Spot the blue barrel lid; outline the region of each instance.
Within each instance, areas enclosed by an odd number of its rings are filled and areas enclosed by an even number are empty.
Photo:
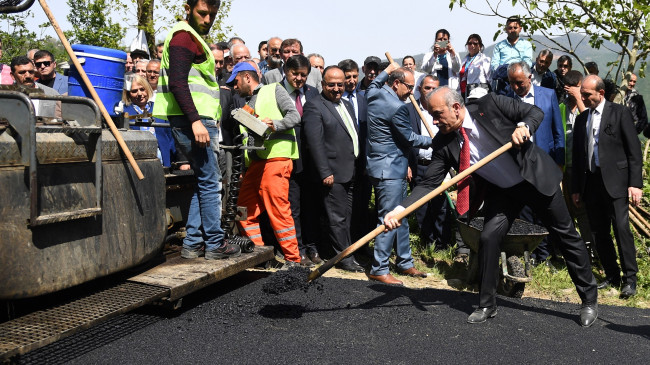
[[[71,45],[73,51],[99,55],[111,57],[126,60],[127,56],[126,52],[119,50],[101,47],[88,45],[79,44]]]

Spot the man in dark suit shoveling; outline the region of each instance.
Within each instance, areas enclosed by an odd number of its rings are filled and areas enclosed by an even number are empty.
[[[582,302],[580,313],[580,325],[590,327],[597,318],[597,289],[585,244],[575,229],[560,188],[562,173],[552,158],[529,140],[543,119],[543,114],[539,108],[516,100],[491,94],[471,102],[465,106],[461,95],[445,86],[428,94],[428,109],[440,131],[433,140],[434,155],[423,180],[404,201],[384,218],[384,223],[388,229],[395,229],[400,223],[394,218],[399,212],[441,184],[450,167],[462,171],[510,141],[518,148],[511,149],[475,172],[472,177],[485,191],[485,212],[484,227],[479,240],[479,261],[480,267],[479,290],[480,298],[479,307],[468,318],[468,323],[481,323],[497,315],[496,298],[496,288],[499,277],[497,268],[501,242],[524,205],[529,205],[549,229],[555,232],[560,239],[560,249],[566,261],[567,267]],[[459,184],[457,208],[460,215],[469,214],[469,183],[462,180]]]

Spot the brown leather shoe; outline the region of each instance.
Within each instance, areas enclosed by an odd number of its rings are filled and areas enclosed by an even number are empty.
[[[307,256],[315,265],[319,265],[323,263],[323,261],[320,257],[318,253],[319,252],[309,252]]]
[[[414,268],[416,267],[411,267],[411,268],[398,272],[402,275],[407,275],[413,277],[427,278],[427,273],[422,272],[416,269]]]
[[[391,275],[390,274],[380,275],[375,275],[367,274],[367,277],[371,280],[373,280],[381,282],[386,284],[397,285],[403,285],[403,282],[397,279]]]

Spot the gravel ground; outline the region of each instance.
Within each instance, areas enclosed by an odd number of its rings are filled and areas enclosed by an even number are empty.
[[[250,272],[237,275],[185,298],[182,309],[171,314],[155,307],[148,307],[113,319],[103,324],[23,356],[18,362],[26,364],[68,363],[79,364],[282,364],[360,364],[485,363],[646,363],[650,353],[650,309],[600,306],[600,319],[590,328],[581,328],[578,323],[578,305],[527,298],[519,300],[499,297],[499,315],[483,324],[471,325],[465,322],[478,300],[476,294],[445,290],[396,287],[365,281],[321,277],[316,285],[305,291],[297,290],[275,295],[263,291],[264,284],[270,282],[263,273]]]

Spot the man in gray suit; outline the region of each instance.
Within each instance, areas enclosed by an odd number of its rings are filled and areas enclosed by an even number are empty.
[[[413,72],[393,62],[371,82],[366,92],[366,98],[368,105],[368,116],[367,172],[375,190],[375,197],[379,215],[383,217],[406,197],[408,160],[409,151],[412,147],[429,148],[433,139],[413,132],[410,124],[408,107],[404,102],[413,90],[415,82]],[[369,279],[391,284],[403,284],[389,273],[388,261],[394,244],[396,244],[396,264],[398,272],[412,276],[427,276],[414,268],[410,247],[408,223],[405,218],[399,229],[381,234],[376,238],[372,268],[368,275]]]
[[[298,39],[286,39],[282,42],[281,47],[280,56],[285,63],[290,57],[298,54],[303,55],[303,47],[301,43]],[[284,77],[284,71],[282,67],[280,67],[269,71],[264,74],[261,82],[266,85],[276,82],[280,82]],[[322,79],[322,75],[318,69],[312,67],[307,78],[306,84],[316,88],[320,92],[322,92],[322,87],[321,83]]]

